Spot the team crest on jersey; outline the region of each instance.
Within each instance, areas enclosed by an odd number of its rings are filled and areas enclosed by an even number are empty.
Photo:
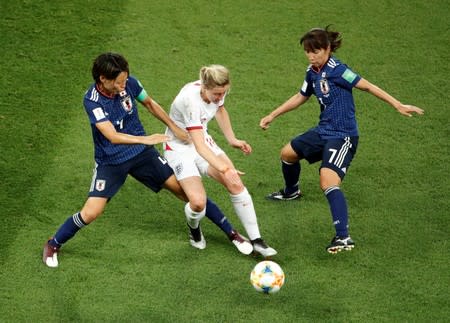
[[[130,96],[126,96],[121,99],[121,103],[122,107],[126,112],[130,113],[132,110],[133,106],[132,101]]]
[[[320,82],[320,88],[322,93],[324,94],[328,94],[330,90],[329,85],[327,79],[321,79]]]
[[[95,189],[100,192],[104,190],[106,185],[106,181],[105,180],[101,180],[97,179],[95,185]]]

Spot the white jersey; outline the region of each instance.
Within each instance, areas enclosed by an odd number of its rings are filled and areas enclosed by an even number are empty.
[[[200,93],[201,85],[201,81],[196,81],[187,84],[183,87],[172,103],[169,114],[170,118],[175,122],[177,126],[188,131],[192,130],[201,129],[204,131],[205,141],[212,149],[215,145],[214,142],[207,132],[207,123],[214,118],[216,113],[224,104],[225,95],[217,104],[213,102],[209,103],[205,102],[201,97]],[[170,129],[166,127],[166,134],[173,138],[173,139],[164,144],[164,150],[169,150],[179,152],[195,148],[193,143],[188,144],[176,138]]]

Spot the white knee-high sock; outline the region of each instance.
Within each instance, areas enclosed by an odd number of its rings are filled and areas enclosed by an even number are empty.
[[[236,195],[230,194],[231,200],[236,213],[244,227],[251,241],[261,237],[257,221],[257,219],[253,203],[252,198],[247,189],[245,187],[242,192]]]
[[[191,209],[189,203],[186,203],[185,208],[185,215],[189,226],[194,229],[198,228],[200,221],[205,215],[206,208],[199,212],[196,212]]]

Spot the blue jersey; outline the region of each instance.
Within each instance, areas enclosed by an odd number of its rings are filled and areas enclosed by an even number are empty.
[[[138,80],[130,76],[127,81],[126,89],[113,97],[106,96],[97,89],[96,84],[91,85],[84,97],[84,106],[89,118],[92,130],[95,153],[95,161],[101,165],[113,165],[120,164],[136,156],[144,150],[145,145],[139,144],[113,144],[97,129],[96,124],[100,122],[109,121],[113,124],[117,132],[138,136],[145,136],[145,131],[139,118],[136,99],[141,93],[146,93]]]
[[[305,79],[300,91],[301,94],[308,97],[314,94],[317,98],[321,108],[320,121],[316,128],[321,137],[325,139],[341,138],[358,136],[358,128],[355,113],[355,106],[352,93],[352,89],[361,78],[344,64],[335,58],[331,57],[318,73],[309,66],[307,70]]]

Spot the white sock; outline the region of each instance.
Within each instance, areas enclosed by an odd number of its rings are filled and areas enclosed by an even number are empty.
[[[257,221],[257,219],[252,199],[247,189],[244,186],[244,190],[240,193],[235,195],[230,194],[231,200],[236,213],[244,227],[251,241],[261,237]]]
[[[189,226],[194,229],[198,228],[199,224],[201,219],[205,216],[206,208],[199,212],[196,212],[191,209],[189,203],[186,203],[185,208],[185,215]]]

